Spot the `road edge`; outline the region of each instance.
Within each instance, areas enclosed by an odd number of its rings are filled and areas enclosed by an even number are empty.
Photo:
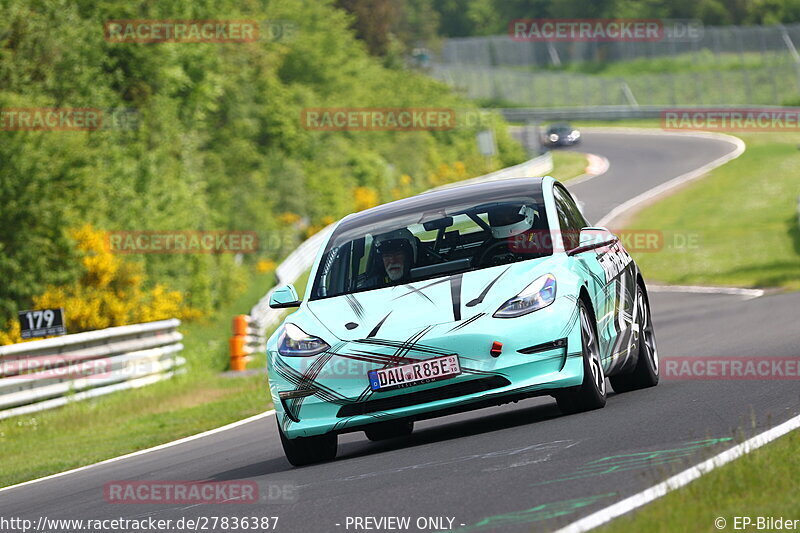
[[[25,486],[60,477],[76,473],[100,466],[105,465],[172,447],[189,442],[238,427],[245,424],[263,419],[275,413],[273,409],[232,423],[179,439],[158,445],[119,456],[114,457],[98,462],[42,477],[0,488],[1,493]]]

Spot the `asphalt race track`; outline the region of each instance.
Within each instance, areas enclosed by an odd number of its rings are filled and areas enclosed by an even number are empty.
[[[284,458],[272,416],[180,445],[0,493],[0,517],[102,519],[148,517],[171,519],[218,516],[278,516],[277,532],[365,531],[348,525],[348,517],[410,517],[413,532],[420,517],[449,517],[455,529],[467,531],[550,531],[641,490],[690,465],[800,412],[800,387],[792,380],[663,380],[656,388],[618,395],[610,393],[605,409],[564,417],[549,397],[417,423],[412,438],[373,444],[360,433],[341,436],[337,461],[295,469]],[[753,299],[721,294],[655,293],[651,296],[660,357],[800,356],[800,333],[797,322],[800,294],[767,295]],[[625,200],[733,151],[734,145],[718,140],[629,133],[589,133],[575,149],[606,156],[612,165],[605,175],[577,184],[573,190],[583,202],[592,223]],[[277,502],[204,506],[111,504],[104,502],[103,484],[120,480],[245,480],[257,482],[267,496],[270,484],[295,488]]]

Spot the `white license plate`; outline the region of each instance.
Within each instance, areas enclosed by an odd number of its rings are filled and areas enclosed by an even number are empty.
[[[399,388],[451,378],[462,373],[460,367],[457,356],[453,355],[429,359],[424,361],[383,369],[373,370],[368,373],[371,389],[375,391]]]

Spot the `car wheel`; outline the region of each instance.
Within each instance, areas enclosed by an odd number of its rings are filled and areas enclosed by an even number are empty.
[[[397,421],[381,422],[368,426],[364,429],[367,438],[372,441],[378,441],[404,437],[411,435],[414,427],[414,422],[410,420],[406,421]]]
[[[655,386],[659,380],[659,363],[656,342],[649,305],[641,287],[637,285],[637,309],[635,329],[637,336],[637,362],[632,372],[611,377],[610,381],[614,391],[618,393]]]
[[[593,315],[583,302],[579,299],[579,316],[581,331],[583,362],[583,382],[579,387],[563,391],[555,396],[559,407],[563,412],[568,414],[596,409],[604,407],[606,402],[606,395],[605,376],[602,366],[600,355],[596,324]]]
[[[338,445],[338,435],[329,433],[317,436],[305,437],[300,437],[292,439],[285,436],[281,428],[278,427],[282,446],[287,459],[292,466],[301,466],[314,463],[333,460],[336,457]]]

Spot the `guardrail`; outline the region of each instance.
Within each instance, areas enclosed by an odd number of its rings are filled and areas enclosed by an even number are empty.
[[[0,419],[21,415],[61,406],[69,402],[87,399],[126,389],[141,387],[176,375],[185,363],[185,359],[176,354],[182,350],[182,334],[177,331],[180,321],[176,319],[160,321],[117,327],[10,345],[0,347]]]
[[[252,308],[249,315],[241,315],[234,319],[233,336],[230,341],[231,370],[243,370],[250,355],[264,349],[269,328],[279,323],[285,311],[270,308],[268,304],[273,288]],[[330,225],[306,240],[285,259],[276,269],[277,286],[293,283],[305,273],[312,265],[320,247],[334,226]],[[432,189],[437,190],[463,185],[521,177],[530,177],[543,175],[551,171],[553,167],[551,152],[546,153],[518,165],[510,167],[485,175]]]
[[[610,105],[609,106],[544,108],[509,108],[497,109],[508,122],[525,122],[571,120],[613,120],[636,119],[659,119],[664,111],[677,109],[684,110],[698,109],[699,110],[708,109],[712,106],[648,106]],[[739,109],[746,106],[719,106],[713,106],[714,110]],[[758,105],[758,109],[784,109],[780,106]]]

